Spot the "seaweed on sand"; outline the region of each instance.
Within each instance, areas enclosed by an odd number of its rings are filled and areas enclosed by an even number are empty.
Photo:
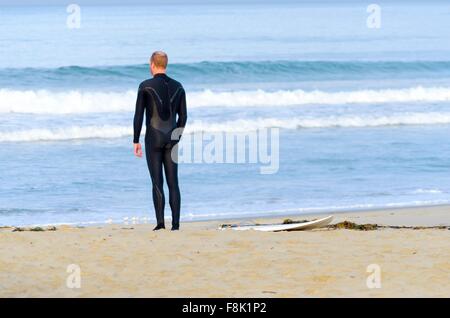
[[[380,226],[384,228],[399,229],[411,229],[415,230],[432,229],[449,229],[450,231],[450,227],[448,226],[441,225],[437,226]]]
[[[450,229],[450,227],[446,226],[391,226],[387,225],[369,224],[359,224],[352,222],[348,221],[344,221],[339,223],[328,225],[327,227],[331,229],[346,229],[355,230],[368,231],[380,229],[410,229],[414,230],[433,229]]]
[[[14,227],[12,231],[13,232],[18,232],[29,231],[36,232],[51,231],[55,231],[58,229],[54,226],[50,226],[46,228],[43,228],[38,226],[36,227],[25,228],[21,227]]]
[[[326,226],[329,228],[332,229],[347,229],[356,230],[367,231],[376,230],[380,227],[379,226],[378,224],[357,224],[353,222],[348,221],[344,221],[342,222]]]
[[[46,231],[41,227],[32,227],[34,228],[30,228],[29,231],[39,232],[44,231]]]
[[[345,220],[345,221],[325,226],[325,228],[332,229],[332,230],[345,229],[363,231],[371,231],[381,229],[410,229],[414,230],[433,229],[446,229],[450,230],[450,226],[394,226],[374,224],[359,224]],[[287,224],[302,223],[309,222],[309,220],[300,220],[298,221],[290,219],[285,219],[281,224]],[[241,226],[238,224],[221,224],[219,228],[231,228]],[[251,225],[259,225],[257,222]],[[269,224],[263,224],[268,226]],[[275,224],[270,224],[271,226]]]

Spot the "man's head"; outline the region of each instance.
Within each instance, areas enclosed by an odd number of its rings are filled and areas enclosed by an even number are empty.
[[[162,51],[157,51],[152,54],[149,63],[150,61],[150,70],[153,76],[154,75],[160,73],[165,73],[166,71],[167,66],[168,62],[168,57],[166,53]]]

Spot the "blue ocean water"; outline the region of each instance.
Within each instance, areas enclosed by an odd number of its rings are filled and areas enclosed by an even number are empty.
[[[108,220],[119,222],[126,218],[153,217],[150,180],[144,159],[136,159],[132,153],[132,122],[137,85],[150,76],[146,62],[152,51],[163,48],[170,57],[169,74],[183,83],[187,91],[189,119],[186,133],[207,132],[250,132],[257,129],[280,127],[279,171],[274,174],[260,174],[260,164],[180,164],[182,218],[187,219],[204,219],[245,216],[306,213],[377,207],[438,204],[450,202],[450,146],[447,142],[450,130],[450,7],[444,2],[381,1],[381,28],[367,28],[367,5],[364,1],[320,2],[272,3],[121,6],[81,6],[81,29],[68,29],[66,6],[7,6],[0,9],[0,225],[9,225],[104,222]]]

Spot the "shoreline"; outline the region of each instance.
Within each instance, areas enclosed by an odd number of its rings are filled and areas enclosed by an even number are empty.
[[[346,209],[327,212],[323,211],[312,213],[283,213],[275,215],[260,215],[236,217],[228,217],[212,219],[187,220],[182,223],[210,222],[243,221],[248,219],[263,220],[271,220],[283,218],[318,218],[331,215],[336,216],[349,216],[360,214],[383,213],[387,211],[391,213],[407,213],[413,211],[427,209],[447,209],[447,207],[450,214],[450,204],[444,204],[419,205],[413,206],[368,208]]]
[[[184,219],[181,215],[181,222],[185,223],[229,221],[242,221],[248,219],[266,219],[289,218],[301,218],[306,217],[311,218],[332,215],[367,213],[371,213],[382,212],[387,210],[395,212],[400,212],[404,210],[409,211],[409,210],[435,208],[443,208],[448,207],[450,210],[450,203],[439,203],[435,204],[416,205],[400,206],[386,206],[362,208],[330,210],[330,212],[322,211],[315,212],[295,213],[284,212],[279,214],[272,214],[275,212],[264,214],[258,214],[258,212],[244,216],[227,216],[215,218]],[[65,226],[76,227],[96,227],[100,226],[125,224],[124,222],[114,222],[109,223],[106,221],[90,221],[86,222],[75,222],[69,223],[61,222],[57,223],[35,224],[9,225],[1,225],[0,228],[13,228],[18,227],[22,228],[35,227]],[[126,224],[126,225],[147,224],[152,224],[156,221],[152,219],[145,223]],[[170,223],[170,217],[166,218],[166,224]]]
[[[414,225],[429,226],[446,225],[446,229],[397,229],[385,228],[367,231],[323,228],[308,231],[272,232],[217,230],[223,220],[184,222],[177,233],[169,230],[152,232],[153,224],[138,224],[134,225],[114,224],[87,227],[59,226],[55,230],[14,232],[9,228],[0,228],[0,275],[0,297],[256,297],[450,297],[450,255],[450,206],[420,207],[359,212],[335,213],[332,224],[344,221],[390,225]],[[381,273],[381,288],[369,288],[367,284],[369,266],[379,266]],[[79,269],[81,283],[80,288],[69,287],[68,280],[74,272],[72,265]],[[282,222],[284,216],[253,218],[255,222]],[[237,223],[243,219],[228,219]]]

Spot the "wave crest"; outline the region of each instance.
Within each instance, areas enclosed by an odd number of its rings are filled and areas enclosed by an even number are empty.
[[[265,90],[245,91],[217,92],[209,90],[188,93],[188,108],[207,107],[276,107],[304,105],[313,104],[324,105],[397,103],[416,102],[441,102],[450,101],[450,87],[423,87],[419,86],[410,88],[398,89],[366,90],[331,92],[317,90],[313,91],[295,90],[263,91]],[[23,91],[0,89],[0,113],[30,113],[61,114],[84,113],[121,112],[133,112],[136,95],[135,91],[117,92],[84,92],[80,91],[52,92],[45,90],[31,91]]]
[[[289,81],[371,78],[384,78],[399,77],[408,78],[412,75],[430,77],[450,75],[450,61],[305,61],[281,60],[279,61],[208,61],[193,63],[174,63],[169,65],[170,74],[183,82],[192,83],[254,82]],[[0,79],[0,86],[7,87],[17,81],[19,86],[25,81],[32,86],[49,85],[60,86],[66,84],[87,87],[101,83],[114,83],[135,86],[137,78],[143,78],[148,75],[148,64],[137,64],[135,65],[82,66],[68,66],[53,68],[4,68],[0,70],[3,75]]]
[[[410,113],[408,114],[385,116],[334,116],[319,118],[306,118],[298,117],[289,119],[269,118],[260,118],[253,120],[239,120],[220,123],[208,123],[201,121],[193,121],[186,126],[185,134],[202,131],[214,133],[227,132],[244,132],[267,128],[277,127],[285,129],[335,128],[353,128],[376,127],[398,125],[419,125],[450,124],[450,113]],[[102,126],[73,126],[61,128],[47,129],[34,129],[3,132],[0,132],[0,142],[13,142],[24,141],[28,142],[39,141],[52,141],[86,139],[94,139],[98,138],[109,139],[127,137],[131,137],[133,133],[131,126],[109,125]]]

